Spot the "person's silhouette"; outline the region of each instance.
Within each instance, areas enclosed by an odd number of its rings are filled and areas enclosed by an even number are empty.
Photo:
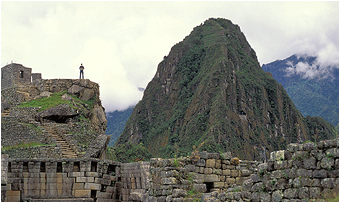
[[[80,71],[80,75],[79,79],[85,79],[84,78],[84,69],[85,69],[82,63],[80,67],[79,66]],[[81,77],[82,77],[83,78],[81,78]]]

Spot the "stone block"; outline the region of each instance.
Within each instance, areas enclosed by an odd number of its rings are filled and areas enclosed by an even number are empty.
[[[101,190],[101,185],[96,183],[85,183],[84,189],[87,190]]]
[[[221,160],[219,159],[215,161],[217,162],[216,163],[215,168],[220,169],[221,169]]]
[[[259,192],[263,191],[264,186],[262,182],[261,182],[254,184],[251,189],[252,192]]]
[[[207,164],[206,163],[205,159],[200,159],[195,162],[193,163],[197,166],[203,167]]]
[[[212,174],[212,168],[204,168],[204,174]]]
[[[309,190],[309,198],[312,199],[316,199],[320,198],[321,192],[321,188],[319,187],[310,187]]]
[[[56,173],[57,177],[55,178],[62,179],[63,178],[67,178],[68,173]]]
[[[214,159],[207,159],[206,162],[206,166],[204,167],[209,168],[215,168],[216,162],[216,160]]]
[[[57,190],[57,183],[46,183],[46,190]]]
[[[226,164],[222,164],[222,170],[224,170],[228,167],[227,166]]]
[[[212,173],[214,174],[221,175],[222,175],[222,169],[213,169]]]
[[[106,192],[109,193],[113,193],[115,191],[115,187],[108,186],[107,188],[106,186]]]
[[[230,169],[226,169],[222,171],[222,174],[226,176],[230,176],[231,172],[231,170]]]
[[[337,148],[332,148],[327,150],[326,151],[326,156],[329,157],[334,158],[338,158],[339,156],[339,149]]]
[[[76,190],[83,190],[84,188],[84,183],[74,183],[73,186],[73,188],[71,189]]]
[[[200,167],[200,169],[199,173],[203,174],[204,172],[205,167]]]
[[[18,195],[9,196],[6,194],[7,195],[6,198],[6,202],[20,202],[20,194]]]
[[[74,190],[74,197],[77,198],[90,198],[91,196],[91,190]]]
[[[68,177],[84,177],[84,174],[86,173],[82,172],[69,172],[68,175]]]
[[[243,177],[252,175],[251,174],[251,172],[250,171],[246,169],[243,169],[239,172],[241,172],[241,176]]]
[[[193,190],[198,192],[205,193],[207,189],[206,188],[206,184],[193,184]]]
[[[235,183],[238,185],[242,185],[243,183],[246,179],[245,177],[236,177],[236,179]]]
[[[85,172],[85,176],[88,177],[99,177],[99,173],[97,172]]]
[[[205,182],[218,182],[219,180],[218,176],[214,174],[204,174],[204,179],[203,177],[204,181]]]
[[[312,174],[314,178],[327,178],[327,171],[323,169],[321,170],[314,170]]]
[[[177,183],[177,179],[173,177],[169,177],[171,178],[162,178],[161,183],[161,184],[165,185],[176,184]]]
[[[316,159],[313,157],[309,157],[311,158],[307,158],[303,160],[304,168],[307,169],[315,169],[316,167]]]
[[[334,159],[328,157],[324,157],[321,161],[320,164],[322,168],[327,170],[331,169],[334,165]]]
[[[275,202],[281,202],[283,195],[283,194],[281,190],[277,190],[273,192],[272,195],[272,201]]]
[[[175,198],[184,197],[188,194],[187,193],[185,190],[181,189],[174,189],[172,193],[172,197]]]
[[[301,187],[303,188],[299,188],[299,190],[298,195],[299,199],[305,200],[309,198],[309,188],[307,187]]]
[[[321,184],[323,188],[333,188],[334,187],[334,183],[333,178],[326,178],[321,180]]]
[[[223,188],[224,186],[224,182],[214,182],[214,188]]]
[[[306,142],[308,143],[303,144],[303,150],[305,151],[309,151],[317,149],[317,147],[315,143],[311,142]]]
[[[94,177],[76,177],[76,182],[84,182],[93,183],[94,181]]]
[[[39,178],[40,177],[40,173],[29,173],[29,178]]]
[[[239,171],[237,170],[231,170],[231,174],[229,174],[233,177],[238,177],[239,175]]]
[[[236,179],[234,178],[226,178],[225,182],[228,184],[234,184],[236,181]]]
[[[26,172],[21,173],[23,174],[23,178],[29,178],[29,174],[30,173]]]
[[[97,197],[98,198],[107,199],[111,199],[112,195],[112,194],[104,192],[97,192],[96,198]]]
[[[254,202],[260,202],[261,196],[260,198],[260,193],[255,192],[251,194],[251,201]]]
[[[270,160],[273,161],[283,161],[284,159],[285,150],[281,150],[277,151],[274,151],[270,153]]]
[[[46,183],[57,183],[57,178],[46,178]]]
[[[45,190],[46,192],[46,197],[56,197],[58,193],[59,192],[55,189],[47,189]]]
[[[221,175],[220,177],[219,175],[219,181],[224,182],[226,177],[226,176]]]
[[[52,179],[56,179],[57,177],[56,173],[46,173],[46,178],[49,179],[49,178]]]
[[[289,188],[285,190],[283,194],[284,197],[289,199],[296,198],[298,195],[298,189],[290,188]]]

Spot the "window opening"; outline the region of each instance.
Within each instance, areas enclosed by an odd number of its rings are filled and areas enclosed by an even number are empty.
[[[73,172],[80,172],[80,162],[74,162]]]
[[[108,172],[106,172],[110,175],[114,175],[113,176],[115,175],[115,170],[116,166],[115,165],[111,165],[111,163],[108,167]]]
[[[211,191],[212,188],[213,190],[213,182],[204,182],[205,185],[206,183],[206,187],[207,191],[205,192],[210,193]]]
[[[108,186],[102,185],[101,186],[101,192],[106,192],[106,187]]]
[[[91,190],[91,198],[97,199],[96,198],[96,192],[98,191],[94,190]]]
[[[91,162],[91,172],[97,172],[97,162]]]
[[[22,70],[20,70],[20,78],[23,78],[24,76],[24,71]]]
[[[60,173],[62,172],[62,162],[57,162],[57,171],[55,172]]]
[[[40,172],[46,172],[46,169],[45,162],[41,162],[40,168]]]
[[[29,172],[28,163],[29,162],[23,162],[23,172]]]
[[[12,172],[11,167],[11,162],[8,162],[8,172]]]

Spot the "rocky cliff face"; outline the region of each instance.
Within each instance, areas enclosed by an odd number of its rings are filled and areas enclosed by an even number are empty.
[[[107,121],[104,107],[101,104],[99,89],[99,85],[89,80],[67,79],[48,79],[46,80],[38,80],[33,83],[21,85],[17,85],[8,89],[2,90],[2,120],[1,125],[2,135],[1,144],[7,148],[2,149],[2,152],[10,154],[10,157],[44,157],[55,158],[60,156],[70,158],[86,156],[102,157],[108,143],[111,137],[104,134],[107,126]],[[25,149],[37,144],[34,154],[31,149]],[[26,150],[28,153],[18,153]],[[22,146],[19,150],[17,145]]]
[[[142,142],[154,156],[169,157],[176,155],[188,155],[192,150],[193,146],[212,152],[222,152],[229,151],[243,159],[264,159],[271,151],[281,149],[289,142],[302,142],[312,138],[317,133],[318,139],[323,139],[332,136],[332,126],[320,118],[304,118],[294,105],[281,85],[276,82],[271,75],[266,74],[259,65],[256,55],[238,26],[225,19],[209,19],[203,24],[197,27],[181,42],[172,47],[171,51],[158,66],[156,74],[145,90],[143,98],[136,106],[122,134],[115,144],[130,142],[136,144]]]

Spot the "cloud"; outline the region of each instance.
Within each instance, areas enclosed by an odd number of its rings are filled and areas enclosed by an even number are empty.
[[[85,67],[85,77],[99,83],[103,104],[107,111],[121,110],[137,103],[142,97],[142,93],[138,91],[138,87],[146,87],[156,72],[158,63],[168,54],[172,46],[181,41],[197,26],[212,17],[220,17],[230,19],[234,24],[238,24],[252,47],[256,52],[260,63],[268,63],[279,59],[283,59],[293,54],[317,56],[317,68],[307,68],[301,63],[298,68],[300,75],[305,70],[306,77],[312,77],[315,71],[327,70],[323,68],[338,63],[339,47],[339,2],[231,2],[227,1],[213,2],[98,2],[29,2],[5,1],[1,4],[1,65],[4,66],[12,60],[25,66],[33,68],[33,72],[41,72],[44,78],[79,78],[78,68],[81,62]],[[289,71],[296,73],[296,67]]]

